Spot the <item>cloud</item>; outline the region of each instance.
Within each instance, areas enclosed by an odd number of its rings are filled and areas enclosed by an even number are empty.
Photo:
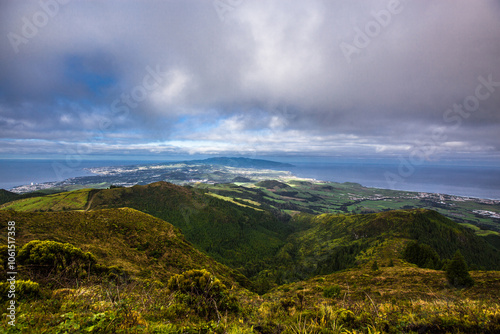
[[[16,148],[28,154],[39,150],[61,154],[70,143],[94,143],[95,153],[124,151],[212,153],[241,152],[335,155],[402,155],[419,143],[432,140],[436,153],[460,156],[482,153],[499,157],[500,89],[495,83],[490,95],[467,118],[458,113],[446,114],[455,104],[463,104],[467,96],[474,96],[480,77],[500,83],[500,44],[496,42],[500,27],[498,3],[492,0],[475,1],[459,0],[454,2],[377,0],[358,2],[330,1],[244,1],[230,4],[223,13],[209,1],[107,1],[103,2],[44,0],[4,2],[0,11],[0,90],[0,139],[4,144],[0,152],[7,155]],[[341,45],[351,45],[357,50],[348,56]],[[442,134],[437,141],[431,138],[437,128]],[[14,35],[24,42],[11,42]]]

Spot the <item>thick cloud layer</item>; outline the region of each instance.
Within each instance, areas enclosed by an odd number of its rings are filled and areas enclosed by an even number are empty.
[[[499,158],[500,92],[500,6],[496,0],[435,1],[431,0],[289,1],[220,0],[210,1],[117,1],[40,0],[36,1],[3,1],[0,5],[0,154],[65,154],[73,150],[90,154],[118,154],[122,152],[141,154],[199,153],[208,154],[295,154],[373,156],[407,155],[418,150],[429,159],[442,156]]]

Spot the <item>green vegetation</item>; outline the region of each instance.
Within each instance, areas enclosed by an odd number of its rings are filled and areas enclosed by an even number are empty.
[[[16,296],[16,300],[32,300],[40,297],[40,285],[37,283],[30,280],[16,280],[15,285],[15,291],[13,292]],[[11,291],[11,281],[4,282],[3,280],[0,284],[0,301],[5,302],[9,300],[8,296]]]
[[[274,180],[261,181],[254,184],[245,183],[238,186],[229,184],[218,184],[214,185],[200,184],[195,186],[216,193],[223,196],[249,199],[256,201],[269,208],[314,214],[331,213],[375,213],[390,210],[421,208],[435,210],[449,218],[461,223],[476,227],[477,234],[492,230],[500,232],[500,220],[476,214],[473,210],[485,210],[500,213],[500,205],[481,201],[456,199],[452,196],[421,197],[418,193],[364,187],[355,183],[331,183],[321,182],[315,183],[291,179],[287,181],[283,180],[278,181]]]
[[[18,196],[16,193],[10,192],[6,190],[2,189],[0,189],[0,205],[6,203],[10,202],[18,198]]]
[[[190,270],[181,274],[175,275],[170,278],[166,287],[172,292],[179,292],[176,296],[176,300],[186,304],[199,316],[205,317],[207,319],[216,319],[220,321],[222,313],[229,311],[238,311],[238,306],[236,300],[222,282],[205,270]]]
[[[468,287],[474,285],[474,281],[470,275],[468,271],[466,262],[460,251],[457,251],[452,259],[446,268],[446,276],[449,283],[455,287],[461,288]]]
[[[121,188],[102,190],[96,193],[92,198],[89,207],[93,210],[107,208],[129,207],[142,211],[169,222],[180,229],[188,241],[220,262],[239,270],[249,277],[254,274],[247,270],[249,263],[270,262],[275,254],[283,244],[287,236],[293,231],[287,222],[290,217],[282,216],[276,216],[247,202],[237,203],[233,200],[215,197],[211,194],[201,190],[195,190],[163,182],[158,182],[145,186],[135,186],[131,188]]]
[[[18,273],[16,291],[16,328],[0,323],[0,331],[10,333],[303,333],[411,333],[429,332],[450,333],[494,333],[500,331],[500,271],[500,240],[494,231],[478,237],[479,227],[459,224],[432,210],[412,209],[355,214],[350,209],[359,205],[342,202],[326,204],[325,198],[335,199],[332,193],[355,189],[361,192],[366,188],[353,184],[338,185],[295,182],[266,181],[244,187],[228,184],[190,188],[160,182],[145,186],[96,190],[81,190],[22,199],[7,203],[0,212],[0,263],[7,264],[6,222],[15,220]],[[6,293],[11,288],[2,270],[0,287],[2,314],[5,320],[7,306]],[[364,213],[372,209],[363,204]]]
[[[3,209],[19,211],[61,211],[80,210],[84,210],[87,204],[89,197],[96,191],[89,189],[82,189],[73,191],[47,195],[43,196],[39,196],[20,199],[2,206]]]
[[[63,264],[71,268],[70,272],[77,274],[74,277],[86,270],[88,275],[88,265],[92,267],[95,262],[97,270],[101,266],[115,268],[114,273],[119,276],[122,271],[136,279],[167,280],[171,275],[192,269],[207,269],[228,285],[249,284],[246,278],[237,272],[215,261],[194,248],[185,239],[178,229],[161,220],[133,209],[125,208],[82,212],[52,212],[36,213],[9,211],[0,211],[0,222],[16,221],[16,247],[25,246],[19,250],[18,257],[30,266],[21,272],[28,276],[32,267],[41,277],[49,267],[52,274],[56,271],[67,272],[67,267],[58,268]],[[7,225],[2,225],[0,238],[1,244],[6,245]],[[25,278],[40,279],[37,275]]]
[[[335,298],[339,296],[340,296],[341,290],[341,288],[337,285],[333,285],[335,286],[332,286],[324,288],[323,292],[323,296],[327,298]]]
[[[27,268],[30,276],[41,279],[43,278],[72,279],[84,278],[90,274],[91,270],[95,270],[96,260],[95,256],[89,252],[84,252],[80,249],[68,243],[63,243],[52,241],[47,241],[33,240],[24,245],[20,250],[18,254],[17,261]]]
[[[443,264],[438,254],[433,248],[428,245],[424,244],[419,244],[418,242],[412,241],[407,244],[405,249],[403,253],[403,258],[407,261],[411,263],[415,264],[421,268],[425,268],[434,269],[438,270],[442,268]]]

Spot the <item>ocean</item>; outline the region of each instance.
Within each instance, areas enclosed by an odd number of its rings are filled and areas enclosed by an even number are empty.
[[[378,188],[421,192],[438,193],[461,196],[494,199],[500,199],[500,167],[491,166],[429,165],[415,166],[413,170],[404,170],[400,173],[399,164],[393,163],[374,163],[352,162],[330,163],[316,163],[294,162],[295,167],[288,169],[299,177],[314,178],[320,180],[336,182],[355,182],[364,186]]]
[[[158,162],[159,161],[136,160],[84,160],[72,162],[64,160],[44,159],[0,159],[0,189],[10,189],[16,186],[56,181],[62,181],[69,178],[81,176],[85,176],[94,175],[83,168],[141,164]]]
[[[296,166],[287,169],[299,177],[313,178],[319,180],[337,182],[355,182],[367,187],[436,193],[494,199],[500,199],[500,167],[493,166],[449,165],[430,165],[416,166],[412,172],[400,174],[396,163],[365,162],[361,161],[341,162],[303,162],[287,161]],[[156,163],[167,160],[84,160],[71,166],[64,160],[36,159],[1,159],[0,164],[0,188],[7,189],[26,184],[59,181],[72,177],[93,175],[83,169],[91,167],[114,166]],[[387,175],[398,175],[397,182],[392,179],[387,179]]]

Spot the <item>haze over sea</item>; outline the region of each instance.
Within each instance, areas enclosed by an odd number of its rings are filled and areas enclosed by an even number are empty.
[[[326,162],[296,161],[292,158],[284,159],[271,159],[272,160],[292,163],[296,166],[288,168],[295,176],[313,178],[318,180],[338,182],[356,182],[368,187],[426,192],[494,199],[500,199],[500,167],[491,165],[475,166],[465,164],[461,165],[426,165],[415,167],[413,174],[391,185],[387,181],[385,176],[387,172],[398,174],[398,163],[392,162],[356,161]],[[107,166],[117,166],[153,163],[196,159],[196,157],[175,158],[177,159],[153,160],[82,160],[75,168],[69,168],[64,160],[42,159],[6,159],[0,160],[0,188],[7,189],[26,184],[59,181],[72,177],[93,175],[83,168]],[[54,163],[65,166],[64,173],[59,175],[53,167]]]

